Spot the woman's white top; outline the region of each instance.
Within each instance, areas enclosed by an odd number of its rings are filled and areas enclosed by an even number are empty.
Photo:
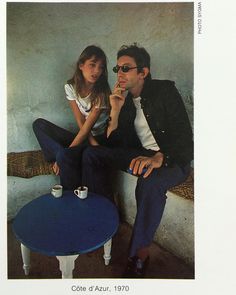
[[[136,117],[134,122],[134,126],[137,134],[142,144],[142,145],[145,149],[149,149],[157,151],[160,149],[154,137],[153,136],[146,119],[142,109],[141,106],[141,102],[140,104],[141,97],[136,97],[138,98],[133,98],[133,101],[136,108]]]
[[[90,93],[89,95],[85,97],[80,97],[82,96],[76,94],[74,87],[70,84],[66,84],[65,87],[66,98],[69,100],[75,100],[78,107],[80,111],[85,117],[86,120],[89,114],[90,114],[91,108],[91,97]],[[108,112],[104,109],[101,113],[97,120],[92,128],[91,132],[93,136],[99,135],[103,133],[104,133],[106,127],[108,116]],[[104,106],[101,107],[104,108]]]

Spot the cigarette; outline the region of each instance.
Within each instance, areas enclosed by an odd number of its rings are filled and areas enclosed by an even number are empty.
[[[117,89],[116,93],[120,95],[121,95],[121,90],[119,89]],[[120,84],[118,84],[117,87],[120,88]]]
[[[95,106],[95,109],[108,109],[108,107],[106,106],[102,106],[98,107],[100,106]]]

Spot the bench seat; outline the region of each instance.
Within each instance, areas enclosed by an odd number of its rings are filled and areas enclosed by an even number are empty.
[[[25,178],[31,178],[35,176],[42,175],[48,175],[53,174],[52,165],[45,161],[42,151],[39,150],[35,151],[16,152],[8,153],[7,158],[7,176],[13,176]],[[194,200],[193,185],[193,169],[190,175],[185,182],[177,186],[170,189],[170,191],[184,198]]]

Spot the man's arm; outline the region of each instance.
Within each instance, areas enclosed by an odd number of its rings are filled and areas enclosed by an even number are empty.
[[[169,144],[168,148],[170,152],[170,156],[174,158],[177,163],[184,165],[191,161],[193,157],[193,137],[192,130],[186,109],[183,102],[182,98],[175,86],[172,86],[170,90],[169,94],[166,100],[167,117],[169,133],[172,138]]]
[[[110,114],[109,120],[109,124],[107,130],[107,137],[109,137],[113,130],[114,132],[115,128],[116,130],[118,126],[118,120],[120,112],[120,110],[114,110],[112,107]]]
[[[124,89],[119,87],[118,81],[115,85],[113,93],[111,94],[109,98],[111,107],[109,122],[109,124],[107,130],[107,137],[109,137],[113,130],[114,131],[118,126],[118,120],[120,112],[121,109],[124,104],[125,100],[125,98],[123,94],[124,93]]]

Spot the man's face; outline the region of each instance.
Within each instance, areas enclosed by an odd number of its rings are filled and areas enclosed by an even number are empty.
[[[132,92],[132,89],[136,89],[140,85],[140,81],[142,84],[144,79],[142,73],[138,73],[138,69],[136,68],[132,69],[128,70],[130,71],[124,73],[120,68],[117,74],[117,78],[120,85],[120,87],[124,88]],[[137,67],[137,65],[135,61],[132,57],[126,56],[121,56],[117,61],[117,65],[120,66],[125,66],[123,65],[130,67],[130,68]]]

